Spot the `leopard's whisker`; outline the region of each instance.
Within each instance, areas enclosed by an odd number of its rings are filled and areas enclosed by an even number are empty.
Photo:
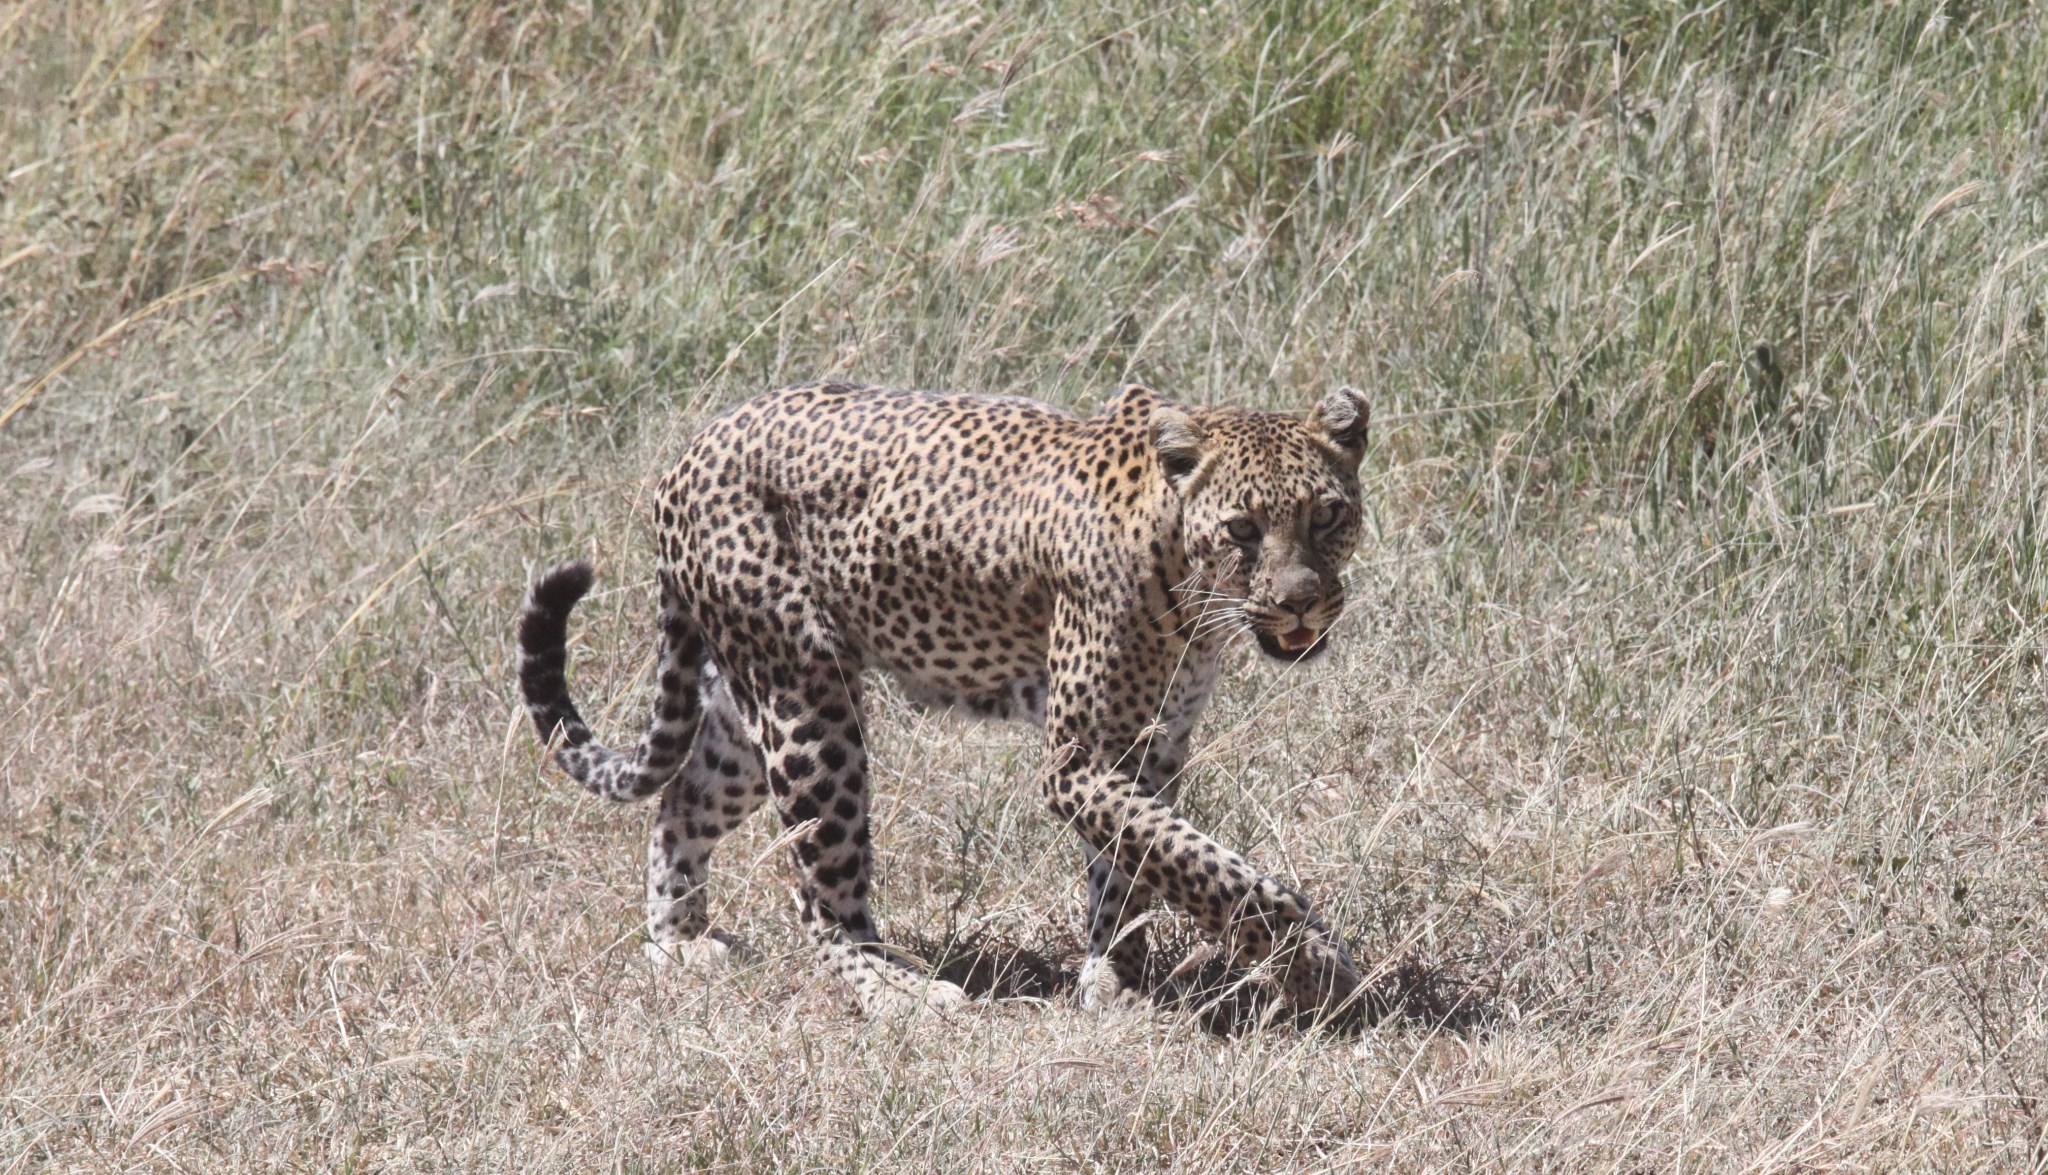
[[[1239,610],[1220,614],[1195,632],[1198,639],[1235,626],[1250,632],[1254,627],[1249,617]]]
[[[1193,610],[1193,615],[1179,627],[1183,631],[1192,627],[1199,627],[1217,616],[1241,611],[1244,601],[1235,597],[1220,596],[1212,600],[1201,601]]]
[[[1240,622],[1240,618],[1228,613],[1220,613],[1193,621],[1186,631],[1189,640],[1198,640],[1233,623]]]

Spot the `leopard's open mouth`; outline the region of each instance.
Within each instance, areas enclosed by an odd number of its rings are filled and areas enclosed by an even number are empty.
[[[1298,624],[1294,629],[1283,634],[1257,633],[1257,641],[1262,651],[1270,657],[1284,662],[1293,663],[1319,656],[1326,650],[1327,629],[1319,630]]]

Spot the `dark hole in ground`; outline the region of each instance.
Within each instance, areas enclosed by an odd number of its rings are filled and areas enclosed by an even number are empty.
[[[912,935],[901,938],[902,947],[933,966],[937,977],[959,985],[976,999],[1056,999],[1072,991],[1079,972],[1062,964],[1069,951],[1034,947],[1000,934],[985,933],[952,939]]]
[[[1432,961],[1411,955],[1378,967],[1354,948],[1354,956],[1374,977],[1366,997],[1322,1026],[1349,1035],[1377,1025],[1404,1023],[1459,1032],[1483,1029],[1497,1017],[1498,984],[1467,959]],[[1026,942],[996,932],[954,939],[908,936],[901,941],[906,949],[934,966],[939,978],[958,984],[976,999],[1074,999],[1082,953],[1076,941]],[[1148,961],[1146,986],[1157,1006],[1192,1017],[1205,1031],[1218,1036],[1236,1036],[1266,1023],[1284,1021],[1303,1028],[1316,1026],[1317,1017],[1285,1009],[1269,984],[1252,981],[1246,972],[1212,958],[1172,974],[1200,945],[1200,940],[1176,938],[1155,942]]]

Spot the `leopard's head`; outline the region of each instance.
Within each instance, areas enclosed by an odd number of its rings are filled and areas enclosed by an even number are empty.
[[[1358,468],[1367,445],[1369,406],[1362,392],[1342,387],[1324,397],[1306,419],[1237,409],[1188,409],[1164,404],[1152,411],[1152,433],[1161,471],[1180,503],[1181,537],[1195,576],[1186,586],[1197,633],[1249,630],[1267,656],[1292,663],[1319,655],[1345,602],[1341,570],[1358,544],[1361,522]]]

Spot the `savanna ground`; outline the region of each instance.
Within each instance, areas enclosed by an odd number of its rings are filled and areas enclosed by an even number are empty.
[[[2043,764],[2048,414],[2048,14],[2002,3],[906,5],[877,0],[793,6],[31,2],[0,11],[0,1172],[46,1169],[2039,1171],[2048,1166],[2048,793]],[[1297,673],[1242,660],[1205,729],[1185,805],[1226,840],[1315,895],[1405,1004],[1359,1036],[1266,1022],[1255,991],[1097,1022],[1074,1007],[1079,854],[1036,799],[1031,733],[922,717],[884,699],[878,718],[880,910],[889,933],[998,997],[948,1021],[861,1022],[810,968],[770,820],[752,822],[716,858],[714,916],[750,953],[720,973],[656,972],[636,949],[644,813],[604,806],[544,769],[514,700],[509,624],[532,569],[577,554],[602,561],[601,592],[578,625],[578,691],[614,738],[638,730],[651,627],[646,490],[693,422],[765,386],[823,375],[1034,395],[1087,410],[1130,377],[1193,401],[1300,409],[1340,380],[1375,398],[1366,541],[1336,655]],[[1163,969],[1197,942],[1165,918]]]

